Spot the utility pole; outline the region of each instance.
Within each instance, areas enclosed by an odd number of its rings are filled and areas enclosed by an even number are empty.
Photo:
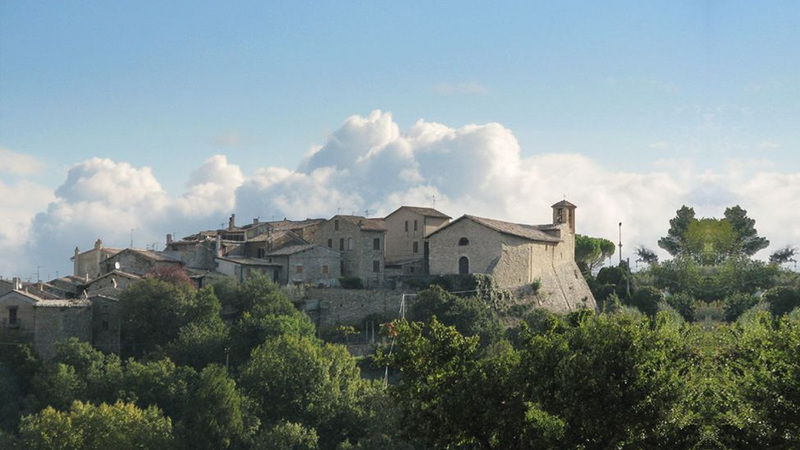
[[[623,245],[622,240],[622,222],[619,222],[619,262],[621,266],[622,260],[622,249]]]

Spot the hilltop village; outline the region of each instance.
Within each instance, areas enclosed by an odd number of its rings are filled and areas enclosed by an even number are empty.
[[[239,283],[260,272],[290,292],[296,306],[309,314],[319,327],[356,323],[371,315],[385,316],[396,315],[404,299],[415,292],[415,281],[447,276],[487,274],[497,288],[507,292],[514,301],[565,313],[580,308],[596,309],[595,301],[574,260],[576,206],[565,200],[552,205],[552,223],[540,225],[526,225],[467,215],[455,219],[431,207],[402,206],[382,219],[340,214],[328,219],[287,220],[238,224],[231,214],[227,228],[203,231],[177,240],[168,233],[163,251],[105,247],[99,238],[88,251],[76,247],[72,256],[73,274],[46,282],[24,283],[19,279],[0,280],[0,328],[11,330],[31,342],[41,357],[53,357],[56,341],[74,336],[104,351],[119,352],[120,339],[118,296],[127,286],[151,274],[183,270],[199,288],[221,277],[232,277]]]

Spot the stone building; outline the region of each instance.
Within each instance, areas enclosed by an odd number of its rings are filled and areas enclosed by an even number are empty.
[[[451,217],[432,208],[407,206],[402,206],[385,217],[386,233],[385,255],[387,271],[390,268],[398,270],[398,274],[410,275],[426,274],[428,270],[425,264],[425,250],[426,244],[425,237],[450,222]]]
[[[52,358],[55,354],[55,342],[73,337],[86,341],[91,340],[91,324],[92,316],[91,303],[85,299],[44,299],[25,291],[20,282],[15,289],[0,296],[0,313],[2,317],[0,328],[5,339],[13,339],[19,342],[31,342],[35,351],[44,359]]]
[[[338,281],[341,276],[341,270],[340,266],[341,256],[340,252],[328,247],[314,244],[303,244],[285,247],[265,255],[267,261],[281,264],[281,274],[278,281],[279,285],[297,285],[310,284],[316,286],[333,287],[338,286]]]
[[[174,268],[179,268],[183,265],[180,261],[170,257],[160,252],[145,250],[141,250],[128,248],[117,253],[104,260],[101,264],[101,274],[106,274],[115,270],[121,270],[125,272],[141,276],[155,270]]]
[[[92,249],[85,252],[81,253],[78,247],[75,248],[73,257],[71,258],[73,262],[73,276],[91,279],[103,274],[101,263],[122,250],[120,249],[104,247],[101,239],[97,239]]]
[[[107,353],[119,353],[121,342],[120,336],[121,332],[121,321],[119,307],[119,302],[116,297],[99,294],[89,296],[88,301],[92,304],[91,327],[91,344],[96,348]]]
[[[337,215],[319,225],[315,235],[315,243],[339,251],[341,255],[341,267],[340,271],[343,277],[360,278],[366,287],[380,287],[384,280],[384,250],[386,231],[385,221],[381,218],[367,218],[359,216]]]
[[[565,200],[553,205],[553,224],[531,225],[512,223],[473,216],[465,215],[428,235],[430,253],[429,261],[431,275],[483,273],[492,275],[498,285],[503,288],[524,293],[525,288],[538,287],[538,293],[543,305],[555,310],[572,310],[579,307],[596,308],[594,299],[574,260],[575,220],[575,206]]]
[[[278,283],[281,278],[281,271],[282,267],[281,263],[271,262],[265,259],[234,256],[229,256],[223,257],[215,257],[216,271],[221,274],[233,277],[237,283],[244,283],[254,272],[258,272],[267,276],[275,282]]]

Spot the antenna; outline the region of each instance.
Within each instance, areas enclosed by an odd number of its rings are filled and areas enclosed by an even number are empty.
[[[370,209],[365,209],[364,212],[365,217],[368,217],[370,213]]]
[[[131,228],[130,233],[130,248],[133,248],[134,244],[133,243],[133,234],[134,230],[135,229]]]
[[[434,194],[432,197],[432,207],[435,208],[436,206],[436,197]]]

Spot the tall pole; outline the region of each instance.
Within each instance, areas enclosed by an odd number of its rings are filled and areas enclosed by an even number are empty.
[[[619,222],[619,262],[621,266],[622,260],[622,245],[623,247],[622,238],[622,222]]]

